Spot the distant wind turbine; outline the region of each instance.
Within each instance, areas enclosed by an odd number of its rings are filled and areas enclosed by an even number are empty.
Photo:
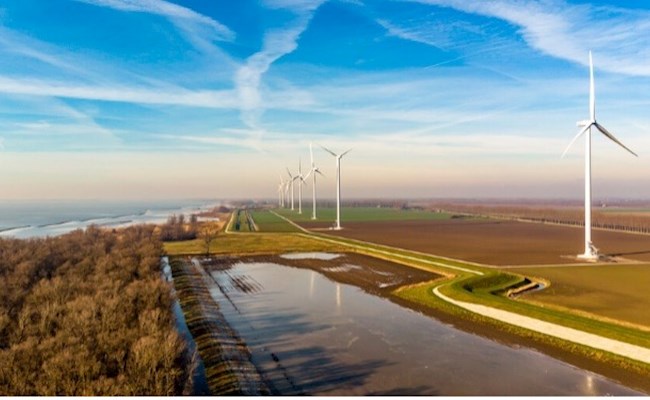
[[[589,103],[590,119],[586,121],[580,121],[576,124],[582,128],[569,144],[562,155],[563,157],[576,140],[585,133],[589,133],[585,137],[585,198],[584,202],[585,212],[585,253],[577,257],[579,258],[591,261],[595,261],[599,259],[598,251],[594,246],[591,240],[591,175],[591,137],[592,127],[595,128],[608,138],[633,155],[638,157],[638,155],[624,145],[610,132],[596,121],[595,91],[592,54],[590,50],[589,55],[590,83],[590,94]]]
[[[284,207],[284,201],[285,187],[285,183],[282,177],[282,174],[280,174],[280,182],[278,186],[279,200],[279,207]]]
[[[317,220],[316,209],[316,174],[321,174],[319,175],[324,176],[320,170],[315,165],[313,155],[312,145],[310,142],[310,148],[311,168],[309,172],[304,179],[307,179],[312,173],[312,215],[311,220]]]
[[[294,210],[294,182],[296,178],[296,177],[292,175],[288,168],[287,167],[287,172],[290,178],[289,183],[290,183],[291,193],[291,210]]]
[[[302,214],[302,187],[305,183],[305,176],[302,175],[301,164],[301,160],[299,157],[299,164],[298,175],[293,178],[299,180],[298,185],[298,214]]]
[[[321,147],[336,158],[336,177],[337,181],[336,185],[337,203],[337,211],[336,224],[334,228],[336,230],[341,230],[340,217],[340,208],[341,200],[340,202],[341,182],[340,161],[342,157],[353,149],[349,149],[341,154],[337,154],[321,145]]]

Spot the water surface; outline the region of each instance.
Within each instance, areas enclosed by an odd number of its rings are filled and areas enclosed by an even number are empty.
[[[213,201],[199,200],[141,201],[108,201],[76,200],[14,201],[5,200],[0,202],[0,236],[6,237],[25,238],[61,235],[77,229],[83,229],[91,225],[112,228],[119,228],[142,223],[163,223],[171,214],[189,214],[212,208],[220,204]]]
[[[211,272],[216,284],[211,291],[229,322],[250,347],[255,364],[281,394],[352,395],[384,394],[392,395],[634,395],[639,393],[598,375],[577,368],[530,349],[510,347],[457,329],[351,286],[333,282],[316,272],[269,263],[237,263],[233,268]]]

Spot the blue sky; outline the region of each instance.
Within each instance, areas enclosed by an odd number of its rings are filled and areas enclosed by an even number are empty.
[[[338,150],[355,148],[343,161],[344,193],[355,197],[581,197],[583,173],[583,147],[578,143],[563,160],[559,156],[577,131],[575,122],[588,117],[588,50],[594,53],[598,120],[641,156],[637,160],[600,136],[594,139],[594,196],[598,197],[650,197],[650,5],[640,1],[584,2],[517,0],[472,1],[456,0],[209,0],[6,0],[0,6],[0,180],[5,183],[0,198],[71,198],[272,197],[285,166],[296,171],[299,157],[308,164],[310,141]],[[315,151],[316,162],[327,175],[319,192],[333,196],[334,159],[323,151]]]

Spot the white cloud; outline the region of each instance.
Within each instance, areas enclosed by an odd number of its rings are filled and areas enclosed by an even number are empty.
[[[299,15],[290,27],[271,30],[264,35],[263,45],[260,51],[250,56],[246,61],[236,72],[234,80],[240,103],[242,120],[247,127],[259,131],[259,119],[265,107],[260,90],[262,77],[276,60],[294,51],[298,46],[298,40],[303,32],[307,29],[314,12],[324,1],[294,0],[271,0],[264,2],[268,7],[283,8],[289,8]]]
[[[63,82],[57,82],[28,79],[15,79],[0,77],[0,92],[4,93],[37,96],[46,96],[68,98],[148,104],[176,105],[211,108],[236,108],[237,104],[231,90],[217,91],[206,90],[194,91],[178,88],[164,88],[110,85],[112,86],[90,85],[82,85]]]
[[[112,8],[117,10],[133,12],[143,12],[163,16],[168,18],[185,30],[193,30],[181,22],[191,22],[209,28],[215,40],[233,41],[235,37],[235,33],[226,26],[215,20],[192,10],[164,0],[75,0],[77,1],[98,6]]]
[[[597,66],[607,71],[631,75],[650,76],[650,34],[650,13],[643,10],[628,10],[587,5],[570,5],[561,0],[505,0],[483,1],[445,0],[405,0],[443,7],[449,7],[463,12],[501,19],[520,28],[521,35],[531,47],[551,56],[586,65],[588,50],[593,50]]]

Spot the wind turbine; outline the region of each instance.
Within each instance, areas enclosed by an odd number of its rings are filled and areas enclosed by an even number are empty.
[[[299,180],[298,187],[298,214],[302,214],[302,185],[305,184],[305,178],[302,174],[301,165],[301,160],[299,157],[299,164],[298,175],[293,178]]]
[[[278,185],[278,190],[277,188],[278,194],[278,205],[279,207],[283,207],[284,199],[283,190],[284,192],[284,181],[281,174],[280,175],[280,182]]]
[[[341,230],[340,219],[340,199],[341,183],[340,162],[341,158],[350,151],[353,149],[349,149],[341,154],[337,154],[321,145],[321,147],[336,158],[336,174],[337,182],[336,186],[337,202],[337,211],[336,224],[334,228],[336,230]]]
[[[309,172],[304,179],[306,179],[312,174],[312,214],[311,220],[317,220],[316,209],[316,173],[321,174],[319,175],[324,176],[320,170],[315,165],[313,156],[312,143],[310,143],[310,148],[311,168]]]
[[[294,177],[291,173],[287,167],[287,172],[290,178],[289,183],[290,183],[291,193],[291,210],[294,210],[294,184],[293,184],[296,177]]]
[[[599,259],[598,251],[594,246],[591,240],[591,139],[592,127],[596,129],[605,136],[633,155],[638,157],[638,155],[624,145],[610,132],[596,121],[595,102],[595,91],[592,54],[590,50],[589,55],[590,83],[590,92],[589,103],[590,119],[585,121],[580,121],[576,124],[582,128],[569,144],[562,155],[563,157],[575,141],[581,136],[586,133],[585,140],[585,201],[584,205],[585,209],[585,253],[577,257],[579,258],[591,261],[595,261]]]
[[[289,182],[288,180],[284,182],[284,189],[283,187],[284,193],[284,198],[286,199],[283,205],[286,207],[284,208],[288,207],[288,199],[290,184],[290,180]]]

